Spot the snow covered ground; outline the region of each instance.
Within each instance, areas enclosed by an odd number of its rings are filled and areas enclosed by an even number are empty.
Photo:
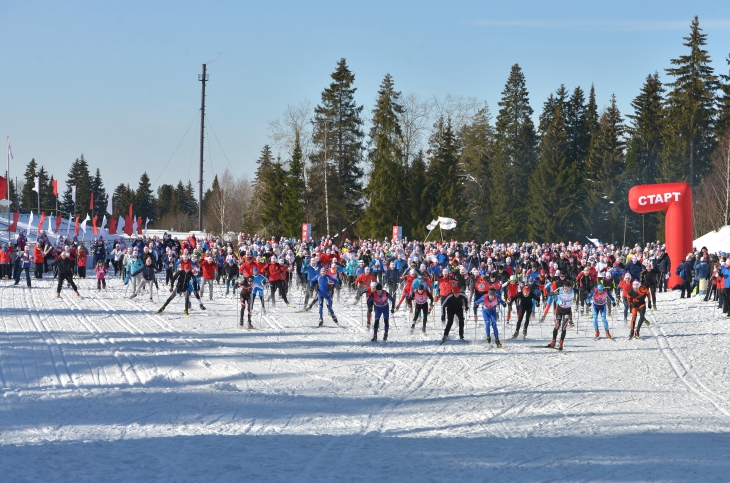
[[[549,341],[549,325],[531,327],[526,341],[507,339],[503,350],[485,349],[484,325],[478,324],[476,346],[472,320],[467,327],[468,344],[453,340],[439,347],[441,323],[430,324],[428,336],[412,335],[400,311],[387,343],[373,343],[361,322],[361,308],[334,304],[342,326],[317,328],[317,315],[297,313],[280,302],[269,316],[253,318],[261,330],[251,331],[236,329],[236,301],[217,294],[204,313],[195,305],[190,317],[182,316],[182,301],[174,302],[162,316],[153,313],[160,306],[143,295],[132,301],[123,298],[124,286],[111,279],[109,292],[96,293],[94,280],[81,281],[81,300],[67,290],[56,300],[47,279],[31,290],[0,283],[0,478],[5,481],[561,481],[607,480],[730,481],[730,385],[729,376],[730,329],[711,304],[679,300],[677,293],[661,295],[656,327],[643,330],[644,339],[630,342],[620,314],[613,322],[616,342],[592,339],[592,330],[584,331],[585,316],[568,336],[565,353],[534,347]]]

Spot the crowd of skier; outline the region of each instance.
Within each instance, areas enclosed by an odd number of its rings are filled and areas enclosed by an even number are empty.
[[[181,240],[169,235],[108,240],[99,237],[88,248],[83,241],[60,237],[55,244],[42,232],[32,244],[22,232],[12,244],[5,244],[0,252],[0,277],[19,285],[24,274],[27,288],[46,274],[56,280],[56,297],[60,297],[64,282],[80,297],[74,278],[87,278],[87,267],[93,267],[97,290],[106,290],[106,276],[121,276],[132,299],[145,292],[152,298],[162,285],[170,294],[157,313],[161,313],[178,297],[184,298],[184,315],[192,309],[191,296],[196,297],[200,310],[206,310],[202,300],[206,291],[212,301],[216,284],[240,300],[239,326],[254,329],[252,314],[257,302],[265,315],[267,300],[275,308],[276,292],[287,307],[294,307],[288,297],[292,290],[299,290],[300,311],[309,311],[318,303],[319,326],[323,325],[325,308],[335,325],[338,321],[333,308],[334,299],[361,307],[367,328],[373,330],[373,341],[378,340],[382,320],[382,340],[387,340],[392,315],[407,305],[412,333],[418,324],[424,336],[435,302],[443,330],[441,343],[446,341],[455,322],[458,326],[459,339],[464,340],[465,318],[472,312],[475,324],[480,314],[484,322],[488,344],[501,347],[498,318],[507,326],[515,310],[515,329],[511,338],[526,337],[531,320],[550,318],[553,324],[552,339],[546,347],[562,350],[567,330],[581,314],[591,318],[596,338],[612,339],[608,319],[620,311],[629,329],[629,339],[641,337],[642,326],[648,325],[647,310],[657,310],[657,293],[678,288],[681,299],[696,295],[713,302],[730,318],[730,255],[708,253],[706,247],[689,254],[675,267],[660,242],[633,247],[581,245],[577,243],[520,244],[431,241],[366,240],[337,242],[328,236],[318,240],[270,239],[241,235],[233,239],[190,236]],[[666,286],[673,269],[682,281],[677,287]]]

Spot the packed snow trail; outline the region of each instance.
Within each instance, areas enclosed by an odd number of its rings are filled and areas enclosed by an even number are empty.
[[[237,326],[237,298],[224,298],[218,285],[214,301],[203,298],[207,311],[200,311],[194,298],[190,317],[184,317],[181,298],[156,315],[166,294],[125,299],[122,282],[110,276],[108,292],[95,292],[95,279],[80,280],[81,299],[66,289],[57,300],[47,278],[30,290],[3,283],[0,287],[0,473],[5,481],[41,480],[46,481],[343,481],[626,480],[726,481],[730,472],[730,382],[728,376],[730,325],[710,304],[678,299],[678,293],[660,294],[657,326],[642,329],[643,339],[630,341],[620,308],[611,323],[616,342],[594,339],[587,315],[581,315],[578,328],[569,330],[563,354],[534,347],[548,342],[553,324],[532,322],[526,339],[509,340],[514,324],[502,335],[503,349],[487,349],[483,321],[477,325],[477,344],[473,346],[474,320],[467,316],[466,345],[454,329],[448,343],[438,346],[443,331],[436,307],[430,316],[427,336],[411,332],[405,305],[393,318],[388,342],[369,343],[372,334],[361,323],[361,308],[334,300],[340,327],[325,316],[325,327],[319,328],[316,310],[299,314],[279,301],[261,317],[256,304],[253,319],[258,330],[240,330]],[[295,305],[301,296],[295,287],[290,298]]]

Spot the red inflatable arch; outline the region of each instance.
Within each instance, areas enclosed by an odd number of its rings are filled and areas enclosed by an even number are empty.
[[[629,206],[634,212],[643,214],[660,211],[666,211],[665,232],[666,248],[671,260],[671,272],[668,287],[673,287],[681,282],[680,277],[674,274],[677,266],[685,260],[686,255],[693,250],[693,218],[692,195],[689,183],[667,183],[663,184],[642,185],[631,188],[628,195]]]

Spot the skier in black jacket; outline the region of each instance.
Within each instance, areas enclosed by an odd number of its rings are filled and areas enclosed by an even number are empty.
[[[189,265],[185,265],[185,267],[182,271],[178,271],[174,276],[171,282],[170,296],[158,311],[158,313],[162,313],[168,304],[178,295],[183,294],[185,299],[185,305],[184,314],[188,316],[188,310],[190,306],[190,293],[189,286],[194,277]]]
[[[58,259],[54,263],[56,266],[58,275],[57,294],[57,298],[60,298],[60,294],[64,280],[65,282],[66,280],[74,291],[76,295],[80,297],[77,287],[73,281],[72,277],[74,264],[67,256],[66,251],[62,251]]]

